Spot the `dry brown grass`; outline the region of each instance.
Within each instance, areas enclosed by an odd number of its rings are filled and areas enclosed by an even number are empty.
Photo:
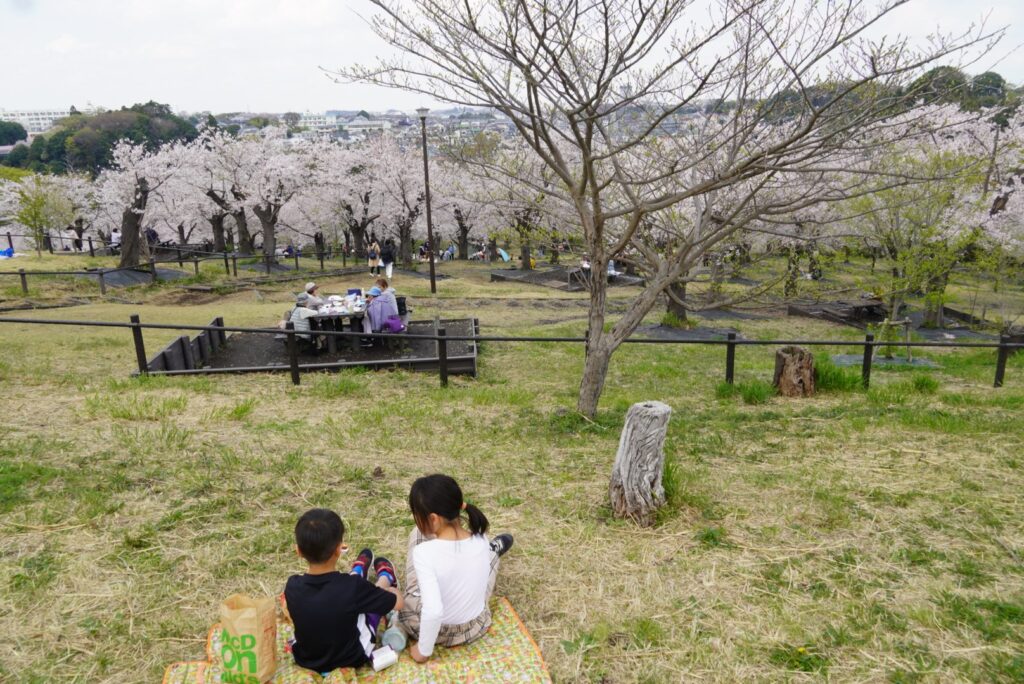
[[[294,519],[309,506],[330,506],[345,516],[353,545],[369,544],[404,565],[401,550],[410,525],[404,499],[412,478],[433,470],[453,473],[498,529],[513,531],[517,545],[502,566],[498,591],[510,597],[537,639],[558,681],[643,682],[834,679],[840,681],[1013,681],[1021,671],[1024,630],[1024,530],[1021,518],[1024,357],[1012,361],[1003,390],[991,390],[991,353],[935,354],[944,364],[935,394],[913,390],[910,374],[875,370],[876,391],[823,394],[806,402],[774,398],[760,406],[714,397],[724,367],[722,349],[630,346],[616,355],[599,419],[591,423],[571,413],[581,361],[580,349],[563,345],[485,344],[480,379],[458,378],[444,391],[433,376],[396,372],[305,376],[297,389],[282,374],[188,379],[128,379],[134,363],[127,330],[65,330],[5,324],[0,329],[6,434],[0,448],[0,629],[13,636],[0,645],[0,679],[15,681],[154,682],[169,661],[199,657],[219,600],[232,592],[277,593],[288,575],[302,569],[290,549]],[[467,266],[431,301],[425,280],[399,279],[398,288],[413,293],[417,316],[476,314],[485,332],[580,333],[580,295],[486,283],[484,274]],[[607,481],[624,412],[631,403],[655,397],[675,408],[667,444],[671,503],[655,528],[644,530],[608,517]],[[287,284],[186,305],[191,295],[139,289],[140,306],[107,303],[32,314],[37,317],[121,320],[138,311],[144,321],[203,324],[220,314],[231,324],[267,325],[290,301]],[[747,336],[854,336],[853,332],[809,320],[736,322]],[[770,378],[771,349],[740,349],[738,379]],[[150,354],[176,334],[146,331]],[[325,290],[367,284],[362,278],[328,281]]]

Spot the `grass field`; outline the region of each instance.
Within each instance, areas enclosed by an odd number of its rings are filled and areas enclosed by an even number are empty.
[[[767,390],[773,364],[771,348],[740,348],[735,388],[723,386],[724,350],[715,347],[630,345],[615,355],[598,419],[589,421],[572,412],[583,354],[575,344],[485,344],[479,379],[456,378],[443,390],[434,376],[395,372],[308,375],[294,388],[285,374],[190,378],[129,378],[135,362],[128,331],[1,324],[0,372],[5,434],[0,443],[0,625],[0,682],[152,682],[174,660],[199,658],[220,600],[232,592],[279,593],[287,576],[302,569],[292,550],[291,529],[299,513],[312,506],[332,506],[345,518],[353,548],[369,545],[404,564],[404,541],[412,524],[404,499],[414,477],[436,470],[454,474],[497,531],[513,531],[517,544],[503,563],[498,588],[519,610],[559,682],[798,681],[1024,681],[1024,353],[1011,359],[1005,388],[992,389],[993,351],[928,352],[942,369],[925,372],[874,371],[871,391],[859,390],[855,370],[823,368],[823,392],[809,400],[782,400]],[[585,298],[548,289],[486,283],[481,270],[460,264],[431,300],[426,279],[398,279],[397,288],[411,295],[416,317],[477,315],[484,333],[581,334],[585,327]],[[663,400],[675,409],[666,443],[668,504],[651,530],[611,519],[607,501],[608,478],[625,412],[633,402]],[[287,284],[220,295],[146,287],[124,292],[114,301],[32,313],[32,317],[156,321],[202,324],[221,314],[228,324],[268,325],[291,301]],[[808,320],[727,321],[749,337],[858,339],[858,331]],[[145,331],[150,355],[176,335],[171,331]],[[326,280],[326,292],[368,284],[362,279]]]

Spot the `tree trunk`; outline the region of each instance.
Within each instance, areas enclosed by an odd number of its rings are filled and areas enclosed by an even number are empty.
[[[797,346],[786,346],[776,351],[776,359],[773,383],[783,396],[794,397],[814,396],[815,391],[814,368],[813,356],[808,350]]]
[[[792,246],[787,249],[787,269],[784,287],[784,296],[787,298],[795,297],[797,293],[797,283],[799,276],[799,256],[797,252]]]
[[[490,261],[495,261],[499,258],[498,253],[498,249],[496,239],[492,238],[489,238],[487,244],[488,253]]]
[[[687,322],[687,310],[685,304],[687,293],[687,283],[684,281],[678,281],[671,284],[666,292],[667,298],[667,304],[666,309],[667,313],[672,314],[682,322]]]
[[[650,526],[654,523],[657,510],[665,503],[665,494],[662,483],[664,464],[664,444],[672,408],[656,400],[632,405],[627,414],[611,476],[609,491],[612,510],[615,517],[630,519],[642,526]]]
[[[531,259],[531,247],[528,240],[524,240],[521,244],[521,253],[520,257],[522,262],[522,270],[532,270]]]
[[[366,259],[366,226],[356,223],[350,225],[350,231],[352,236],[354,253],[357,259]]]
[[[948,280],[948,270],[944,272],[929,279],[926,284],[927,290],[925,299],[926,307],[923,326],[927,328],[944,328],[944,295]]]
[[[614,349],[604,330],[607,285],[603,279],[591,278],[587,340],[585,346],[585,361],[580,386],[577,408],[580,413],[591,419],[596,415],[599,400],[603,390],[611,355]],[[593,267],[599,266],[595,258]]]
[[[211,228],[213,239],[213,251],[218,252],[222,252],[226,251],[225,233],[224,221],[225,223],[225,214],[218,213],[208,218]]]
[[[933,300],[929,298],[926,301],[926,308],[922,324],[922,327],[932,329],[940,329],[944,327],[944,318],[943,305],[941,300]]]
[[[121,229],[122,234],[121,247],[121,256],[118,266],[122,268],[137,266],[140,262],[141,244],[141,227],[148,200],[148,181],[144,178],[140,178],[136,183],[133,204],[122,212]]]
[[[577,409],[581,414],[591,419],[596,415],[599,401],[604,385],[612,351],[601,347],[592,347],[588,341],[583,373],[580,386]]]
[[[621,343],[632,334],[654,307],[671,282],[678,279],[692,267],[694,261],[687,261],[662,276],[652,276],[647,285],[633,301],[628,304],[625,313],[607,333],[604,329],[608,283],[605,277],[592,277],[589,284],[590,300],[588,319],[588,331],[583,374],[581,381],[577,406],[579,412],[590,419],[595,416],[609,366],[611,356]],[[607,257],[596,254],[591,257],[592,273],[605,273],[607,266]],[[699,254],[692,259],[699,259]]]
[[[260,222],[263,236],[263,253],[270,263],[276,263],[276,223],[280,207],[273,205],[262,205],[253,207],[253,211],[256,215]]]
[[[472,228],[472,224],[468,221],[466,216],[459,207],[454,207],[454,217],[456,221],[458,250],[459,259],[464,260],[468,260],[469,256],[469,234]]]
[[[399,253],[398,257],[402,264],[403,269],[410,270],[412,266],[413,243],[412,236],[412,223],[404,220],[398,224],[399,232]],[[431,244],[431,251],[429,255],[432,259],[435,246]]]
[[[239,253],[243,255],[252,255],[254,252],[254,242],[252,234],[249,231],[245,209],[242,208],[232,213],[237,229],[237,245]]]

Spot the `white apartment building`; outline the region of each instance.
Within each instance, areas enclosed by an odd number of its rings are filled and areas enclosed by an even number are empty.
[[[372,132],[379,133],[385,131],[390,130],[392,126],[391,122],[385,119],[375,120],[358,116],[340,123],[340,127],[351,135],[360,135]]]
[[[0,109],[0,120],[19,123],[23,126],[30,135],[42,133],[52,127],[55,121],[70,115],[70,109],[32,110],[12,110]]]
[[[301,115],[299,126],[314,130],[329,130],[337,128],[338,124],[338,120],[335,115],[317,114],[308,112]]]

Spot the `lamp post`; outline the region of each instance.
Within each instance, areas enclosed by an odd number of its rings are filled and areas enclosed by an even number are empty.
[[[428,253],[430,280],[430,289],[432,294],[436,294],[435,266],[434,261],[435,246],[432,228],[431,201],[430,193],[426,127],[426,119],[429,109],[424,107],[416,110],[421,122],[425,192],[427,231],[427,238],[429,245]]]

